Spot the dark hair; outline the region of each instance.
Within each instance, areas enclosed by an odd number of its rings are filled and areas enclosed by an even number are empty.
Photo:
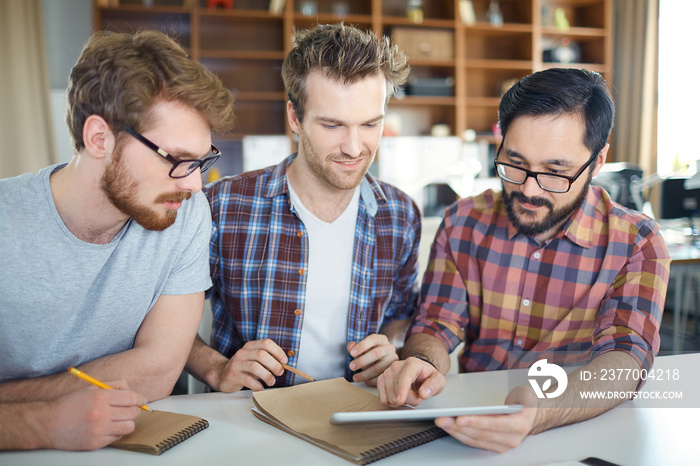
[[[510,88],[501,98],[498,114],[500,130],[504,138],[511,123],[520,116],[530,116],[580,114],[585,124],[584,145],[595,154],[604,148],[613,125],[614,111],[614,104],[607,84],[600,74],[582,69],[572,69],[554,68],[534,73],[522,79]]]
[[[157,101],[169,101],[180,102],[198,111],[208,122],[213,132],[218,133],[230,130],[234,126],[233,96],[213,73],[191,58],[176,41],[159,31],[144,30],[133,34],[102,31],[92,35],[84,47],[81,55],[71,71],[67,93],[67,112],[66,119],[76,152],[85,147],[82,134],[85,122],[90,115],[100,115],[110,126],[118,139],[123,126],[130,126],[141,133],[150,123],[150,112]]]
[[[385,36],[380,39],[370,31],[362,31],[354,27],[341,24],[319,25],[312,29],[295,31],[293,47],[282,64],[282,77],[287,95],[293,106],[299,120],[302,121],[307,98],[305,86],[309,73],[315,70],[321,71],[325,77],[347,84],[352,84],[373,74],[383,73],[387,84],[387,99],[393,95],[398,87],[406,81],[410,70],[405,54]]]

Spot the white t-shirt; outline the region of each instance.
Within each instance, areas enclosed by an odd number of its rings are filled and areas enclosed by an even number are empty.
[[[345,376],[347,334],[351,273],[355,235],[355,229],[359,205],[359,188],[355,190],[352,200],[341,215],[330,224],[321,220],[310,212],[302,203],[289,184],[290,195],[292,203],[304,225],[308,234],[309,256],[307,282],[301,334],[297,368],[313,376],[318,380]],[[303,378],[295,376],[294,384],[306,382]]]

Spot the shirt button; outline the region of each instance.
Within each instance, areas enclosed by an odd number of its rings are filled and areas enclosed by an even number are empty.
[[[302,311],[300,309],[296,309],[294,312],[295,315],[297,316],[301,315]]]
[[[522,346],[523,345],[523,341],[522,339],[518,339],[516,343],[517,343],[518,346]]]
[[[541,256],[542,255],[538,252],[535,252],[533,255],[534,259],[535,259],[539,260]]]
[[[297,237],[301,238],[303,236],[303,232],[302,231],[298,231],[297,233]]]
[[[303,268],[300,268],[298,273],[300,274],[298,275],[304,275],[305,271]]]
[[[522,304],[525,306],[529,306],[530,304],[530,300],[528,299],[524,299]]]
[[[296,353],[292,350],[289,350],[287,353],[287,354],[289,357],[293,357],[295,354]]]

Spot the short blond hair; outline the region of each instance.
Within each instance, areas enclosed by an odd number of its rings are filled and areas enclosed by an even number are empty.
[[[321,71],[325,77],[347,84],[351,84],[374,74],[383,74],[387,84],[387,99],[391,97],[402,84],[406,82],[410,69],[407,63],[407,56],[385,36],[380,39],[373,33],[340,23],[332,25],[319,25],[312,29],[295,31],[293,47],[285,59],[282,68],[282,77],[288,98],[291,102],[299,120],[303,120],[304,109],[308,97],[306,93],[306,82],[311,71]]]

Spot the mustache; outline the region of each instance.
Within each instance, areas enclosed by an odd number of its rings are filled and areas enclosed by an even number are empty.
[[[551,208],[552,206],[551,202],[547,199],[535,197],[531,198],[524,196],[521,192],[513,191],[510,196],[512,200],[513,198],[517,199],[521,202],[526,202],[533,205],[538,206],[546,206]]]
[[[187,200],[191,198],[191,192],[177,192],[175,193],[168,193],[162,194],[157,197],[155,201],[156,203],[175,202],[181,202]]]
[[[356,156],[349,155],[341,151],[335,154],[331,157],[332,161],[337,162],[355,162],[359,160],[359,159],[368,158],[372,156],[371,152],[364,149],[361,153]]]

